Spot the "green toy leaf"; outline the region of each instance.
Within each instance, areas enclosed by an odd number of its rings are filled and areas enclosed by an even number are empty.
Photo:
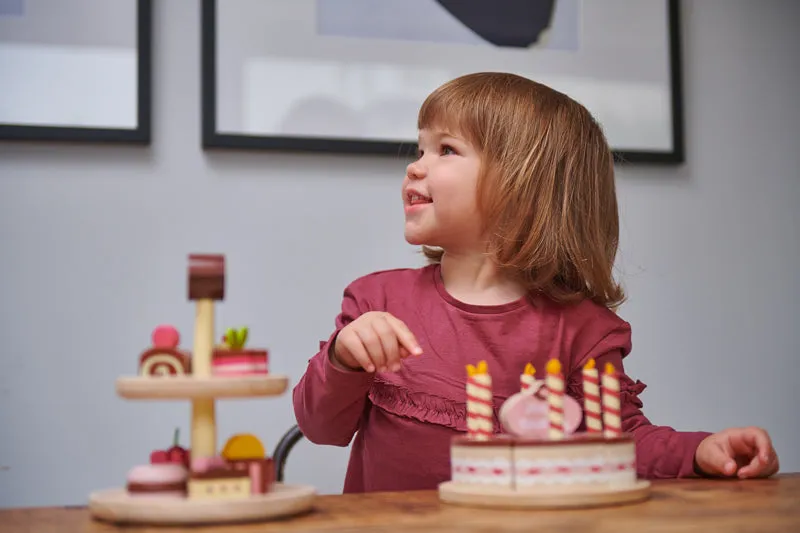
[[[236,340],[236,331],[232,328],[227,328],[225,336],[225,342],[229,349],[231,349],[235,346]]]
[[[225,341],[229,349],[234,350],[243,348],[247,342],[249,331],[247,327],[243,327],[238,329],[234,328],[229,328],[226,330]]]

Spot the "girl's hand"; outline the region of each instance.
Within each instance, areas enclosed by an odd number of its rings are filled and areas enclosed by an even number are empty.
[[[367,312],[343,328],[339,333],[334,343],[333,356],[336,362],[351,370],[362,368],[368,372],[381,371],[398,371],[401,367],[401,360],[411,355],[420,355],[422,351],[415,337],[403,322],[387,312]]]
[[[779,461],[767,432],[760,428],[749,427],[745,428],[731,428],[709,436],[704,439],[697,448],[695,455],[695,461],[700,470],[707,475],[730,477],[735,475],[741,478],[768,477],[776,473],[779,469]]]

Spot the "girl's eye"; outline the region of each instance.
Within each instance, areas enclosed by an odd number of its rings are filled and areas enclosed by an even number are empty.
[[[444,155],[455,154],[455,151],[451,146],[447,145],[442,145],[442,154]]]

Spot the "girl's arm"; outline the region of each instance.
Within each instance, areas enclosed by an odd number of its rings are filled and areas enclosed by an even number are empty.
[[[701,441],[711,434],[710,432],[696,431],[692,432],[678,431],[668,426],[660,426],[652,424],[642,411],[643,404],[638,396],[647,386],[639,381],[635,382],[624,373],[622,359],[618,353],[613,353],[603,358],[616,366],[620,373],[621,401],[621,419],[623,431],[632,434],[636,442],[637,460],[637,473],[643,478],[679,478],[700,476],[695,464],[695,453]]]
[[[357,430],[367,402],[367,395],[373,381],[374,374],[361,371],[348,370],[334,363],[331,359],[333,344],[340,330],[370,308],[362,296],[358,295],[352,284],[344,291],[341,313],[336,318],[336,329],[327,342],[321,343],[319,351],[310,359],[306,371],[293,390],[293,405],[298,426],[308,440],[316,444],[340,446],[347,446]]]
[[[623,432],[632,434],[636,442],[637,472],[639,476],[647,479],[697,477],[701,475],[696,471],[694,459],[696,450],[702,440],[712,434],[708,432],[680,432],[668,426],[658,426],[651,423],[642,411],[643,404],[638,396],[647,386],[640,381],[634,381],[624,373],[621,350],[613,349],[596,358],[598,367],[603,368],[606,362],[612,363],[619,373],[621,399],[621,420]],[[570,391],[582,405],[583,395],[580,368],[572,374]]]

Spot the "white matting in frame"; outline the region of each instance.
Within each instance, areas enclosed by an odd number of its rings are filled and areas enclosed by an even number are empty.
[[[475,0],[467,3],[456,0],[245,0],[204,0],[204,54],[214,57],[204,57],[204,114],[204,140],[207,147],[215,146],[393,153],[416,141],[416,116],[420,103],[437,85],[462,74],[479,71],[510,71],[547,84],[585,104],[603,125],[613,149],[629,161],[682,161],[680,92],[680,64],[677,57],[677,3],[673,0]]]
[[[151,0],[29,0],[0,0],[0,138],[19,140],[112,141],[148,143],[150,135],[150,33]]]

